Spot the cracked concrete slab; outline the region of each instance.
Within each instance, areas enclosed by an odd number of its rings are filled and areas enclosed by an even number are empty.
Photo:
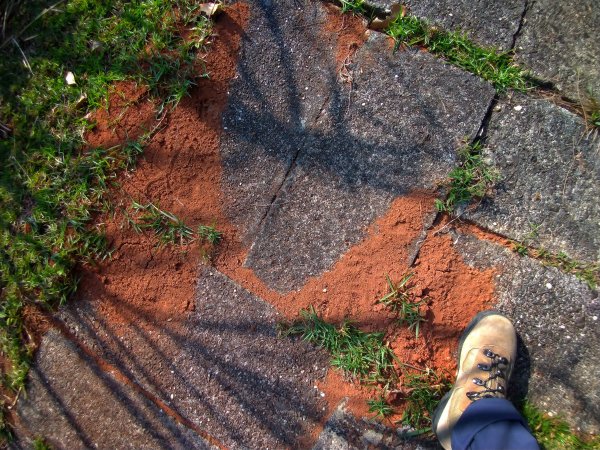
[[[253,0],[251,4],[249,25],[245,31],[238,61],[237,74],[229,88],[229,102],[223,116],[223,133],[221,139],[221,152],[223,167],[222,187],[231,201],[226,206],[230,217],[240,228],[246,243],[250,244],[258,232],[262,221],[287,174],[306,136],[306,128],[315,120],[335,83],[335,49],[323,37],[326,12],[321,2],[302,0]]]
[[[533,243],[556,253],[563,251],[577,259],[588,261],[600,260],[600,158],[600,139],[587,131],[583,119],[545,100],[535,99],[521,95],[514,95],[511,99],[499,105],[500,110],[493,112],[489,126],[486,151],[491,163],[500,170],[502,178],[493,197],[485,202],[473,212],[467,214],[468,218],[489,229],[520,241],[531,238],[533,228],[537,227],[538,236]]]
[[[359,450],[371,448],[376,448],[382,450],[427,450],[440,448],[436,441],[414,438],[409,440],[402,437],[397,430],[383,425],[377,421],[365,419],[359,420],[346,410],[345,404],[341,403],[326,423],[324,428],[312,450]]]
[[[477,132],[494,95],[494,90],[488,83],[448,65],[427,53],[412,50],[393,53],[388,38],[375,32],[356,54],[352,68],[353,86],[339,82],[330,87],[330,97],[318,119],[306,127],[301,150],[290,173],[264,221],[264,225],[249,253],[246,264],[273,289],[284,292],[300,288],[309,277],[318,275],[329,268],[341,255],[362,238],[365,229],[375,218],[384,213],[394,197],[416,191],[434,190],[456,163],[455,151],[464,139],[472,139]]]
[[[294,446],[311,432],[324,414],[325,402],[314,382],[324,376],[329,364],[327,355],[304,342],[277,337],[276,324],[279,317],[274,308],[245,290],[217,271],[206,268],[201,271],[198,279],[195,310],[189,316],[159,323],[152,317],[145,318],[141,311],[130,311],[139,319],[133,324],[107,320],[103,313],[103,305],[92,300],[75,304],[61,311],[61,317],[77,337],[106,361],[122,370],[128,377],[202,430],[206,430],[228,448],[278,448]]]
[[[600,352],[600,328],[598,324],[600,305],[597,294],[572,275],[568,275],[528,257],[521,257],[505,248],[467,235],[457,234],[455,238],[455,247],[461,254],[467,264],[481,268],[496,267],[498,271],[495,278],[498,301],[497,308],[511,318],[521,338],[520,353],[511,384],[513,398],[520,399],[526,397],[544,411],[560,415],[577,429],[589,433],[598,433],[600,429],[600,368],[597,363],[597,356]]]
[[[590,95],[600,100],[600,46],[597,39],[600,34],[600,3],[595,0],[538,0],[532,2],[526,14],[522,30],[516,42],[516,59],[532,70],[535,75],[545,80],[553,82],[559,90],[572,100],[579,102],[584,100]]]
[[[27,394],[20,397],[17,407],[19,419],[15,430],[19,440],[13,443],[13,449],[25,445],[32,445],[32,440],[42,435],[47,443],[58,449],[109,448],[137,449],[141,448],[154,449],[210,449],[215,448],[191,430],[175,422],[153,403],[137,392],[102,371],[99,366],[82,352],[79,348],[56,331],[52,330],[45,335],[27,380]]]
[[[428,21],[447,30],[465,32],[472,39],[482,45],[493,46],[507,51],[512,47],[515,35],[519,28],[526,4],[526,0],[479,0],[474,2],[467,0],[409,0],[405,2],[400,2],[396,0],[368,0],[368,3],[380,8],[389,9],[394,3],[403,3],[407,5],[411,14]]]

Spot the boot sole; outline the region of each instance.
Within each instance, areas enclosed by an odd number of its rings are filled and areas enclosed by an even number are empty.
[[[463,332],[459,341],[459,344],[457,360],[457,373],[460,372],[460,357],[463,345],[468,335],[479,322],[486,317],[493,315],[499,315],[503,317],[507,317],[496,310],[488,310],[479,313],[472,319]],[[449,401],[454,389],[452,389],[447,393],[446,393],[434,411],[432,418],[432,429],[434,432],[438,428],[438,424],[444,410]]]

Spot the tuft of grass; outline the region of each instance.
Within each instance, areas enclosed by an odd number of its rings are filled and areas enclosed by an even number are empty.
[[[375,414],[375,417],[385,418],[393,414],[394,410],[392,406],[388,403],[383,395],[381,395],[375,399],[366,400],[369,408],[369,412]]]
[[[222,233],[214,228],[214,224],[213,226],[199,225],[197,232],[200,237],[212,245],[219,243],[222,238]]]
[[[396,42],[396,48],[402,44],[412,46],[417,45],[425,47],[429,52],[443,57],[451,63],[492,83],[498,92],[503,92],[510,88],[521,91],[526,90],[529,86],[527,73],[515,63],[510,52],[503,52],[493,48],[478,46],[467,37],[465,33],[444,31],[412,15],[405,14],[404,10],[390,24],[386,31]]]
[[[52,446],[48,444],[44,438],[42,437],[37,437],[33,440],[32,445],[34,450],[52,450]]]
[[[130,225],[136,232],[141,233],[146,230],[151,231],[157,236],[161,245],[168,244],[186,245],[197,240],[202,240],[212,245],[218,244],[222,237],[222,233],[213,226],[200,225],[195,233],[193,229],[185,224],[180,218],[173,214],[160,208],[152,203],[143,204],[133,201],[132,206],[134,213],[134,218],[128,215],[127,218]]]
[[[414,374],[406,374],[403,389],[405,393],[404,398],[406,405],[401,421],[403,425],[412,427],[419,433],[425,433],[431,431],[432,417],[433,412],[446,392],[450,391],[451,385],[449,380],[441,373],[429,369],[423,372]]]
[[[365,4],[365,0],[340,0],[342,8],[342,13],[350,12],[354,14],[364,14],[368,11]]]
[[[353,326],[348,320],[337,326],[325,322],[316,312],[312,305],[309,310],[300,310],[301,319],[283,329],[283,334],[289,336],[299,336],[303,339],[327,350],[332,356],[331,365],[342,370],[351,377],[363,382],[378,384],[387,384],[396,378],[394,367],[394,361],[395,357],[389,345],[384,341],[384,333],[366,333]]]
[[[418,339],[420,328],[420,323],[426,321],[420,307],[427,303],[427,299],[423,299],[419,301],[415,301],[415,296],[411,292],[408,283],[414,274],[410,273],[404,275],[398,284],[393,283],[389,275],[386,275],[386,280],[389,288],[389,292],[377,302],[384,305],[388,309],[398,315],[397,321],[400,325],[407,324],[410,330],[414,330]]]
[[[453,213],[457,207],[467,204],[474,199],[479,199],[484,198],[494,185],[500,178],[499,173],[485,162],[482,153],[482,148],[480,142],[476,142],[472,144],[463,146],[458,152],[460,160],[459,166],[453,169],[448,176],[449,180],[449,191],[444,201],[437,199],[434,204],[439,211],[444,212]]]
[[[136,232],[140,233],[145,230],[151,230],[158,238],[160,244],[170,244],[168,243],[183,245],[190,243],[194,238],[194,231],[189,227],[179,218],[173,214],[165,211],[161,209],[152,203],[143,205],[133,201],[132,208],[139,214],[136,221],[130,220],[132,226]]]
[[[596,289],[600,281],[600,263],[590,263],[578,261],[570,257],[565,252],[560,252],[557,254],[553,254],[542,248],[529,247],[527,241],[519,242],[513,240],[513,250],[521,256],[529,256],[539,260],[546,266],[556,267],[566,273],[573,274],[575,277],[584,282],[592,289]]]
[[[522,412],[530,428],[538,443],[543,450],[590,450],[600,448],[600,438],[583,439],[574,433],[566,422],[560,418],[551,417],[542,412],[529,402],[525,402],[522,407]]]
[[[136,157],[143,152],[143,139],[108,149],[86,149],[83,135],[93,126],[87,113],[106,106],[110,88],[116,81],[129,80],[145,85],[150,96],[161,103],[161,115],[173,108],[199,76],[205,75],[199,68],[197,56],[211,32],[211,20],[198,13],[198,3],[192,0],[137,0],[133,1],[73,0],[55,3],[51,8],[46,0],[14,1],[0,8],[2,31],[0,38],[0,224],[0,351],[10,362],[10,368],[3,378],[4,386],[15,391],[23,387],[33,349],[21,316],[27,302],[49,308],[65,302],[77,284],[72,270],[76,264],[91,263],[108,255],[101,226],[90,226],[92,216],[106,209],[105,193],[114,184],[118,171],[133,168]],[[68,71],[74,73],[76,84],[67,84],[64,79]],[[184,39],[180,32],[181,28],[189,31]]]

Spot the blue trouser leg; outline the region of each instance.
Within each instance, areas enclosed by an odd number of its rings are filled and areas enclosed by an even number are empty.
[[[539,446],[529,430],[527,423],[509,400],[494,398],[485,398],[473,402],[463,413],[454,427],[451,438],[452,450],[539,450]]]

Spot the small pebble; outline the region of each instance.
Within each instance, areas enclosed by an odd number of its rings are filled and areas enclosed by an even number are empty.
[[[520,105],[518,105],[514,107],[514,110],[516,111],[520,111],[524,108]]]
[[[552,287],[553,287],[551,283],[546,283],[546,288],[548,289],[552,289]]]

